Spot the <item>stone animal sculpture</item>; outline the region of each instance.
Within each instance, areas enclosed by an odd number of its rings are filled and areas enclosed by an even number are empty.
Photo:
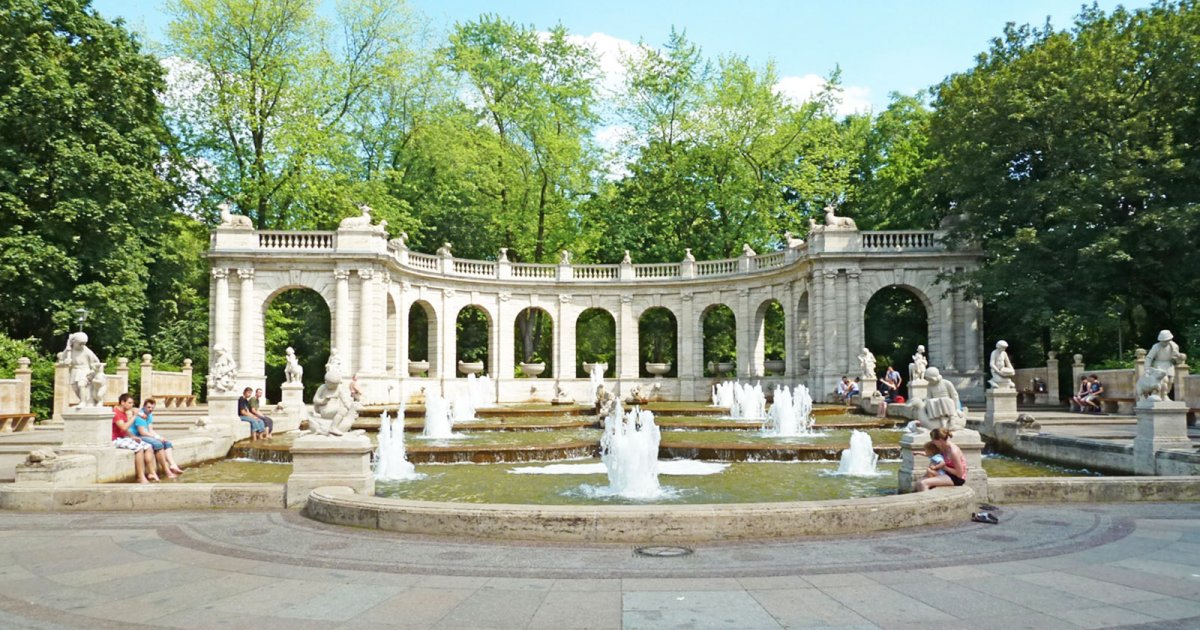
[[[851,217],[839,216],[835,214],[835,208],[833,205],[825,206],[825,224],[827,229],[857,230],[856,223]]]
[[[248,216],[235,214],[232,213],[230,204],[226,202],[219,205],[221,220],[221,225],[224,227],[247,228],[253,228],[253,224]]]
[[[1171,381],[1168,373],[1157,367],[1147,367],[1136,383],[1136,396],[1137,400],[1165,401],[1170,400],[1169,393],[1171,386]]]

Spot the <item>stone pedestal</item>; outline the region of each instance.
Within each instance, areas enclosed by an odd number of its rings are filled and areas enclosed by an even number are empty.
[[[374,496],[374,477],[371,467],[371,455],[373,448],[370,441],[365,435],[357,434],[337,437],[310,435],[296,439],[291,448],[293,471],[287,482],[287,503],[289,507],[303,505],[312,489],[324,486],[345,486],[364,496]]]
[[[292,421],[298,426],[301,420],[307,418],[307,408],[303,401],[304,388],[302,383],[284,383],[281,387],[281,404],[285,412]],[[278,426],[278,419],[276,431],[282,431]]]
[[[982,430],[983,435],[995,436],[995,423],[1000,422],[1015,421],[1018,415],[1017,408],[1018,391],[1014,388],[1005,388],[1001,389],[989,389],[985,392],[986,404],[986,410]]]
[[[240,421],[237,412],[237,402],[241,395],[233,393],[209,393],[208,400],[209,425],[219,427],[229,427],[234,441],[250,437],[250,424]]]
[[[901,439],[902,462],[898,477],[898,489],[901,494],[915,491],[917,482],[924,477],[929,461],[922,450],[929,439],[929,431],[922,431],[906,433]],[[973,490],[978,500],[983,501],[987,499],[987,475],[982,466],[982,452],[984,445],[977,430],[961,429],[953,432],[951,441],[959,447],[963,454],[967,464],[967,486]]]
[[[62,448],[71,450],[101,448],[112,449],[112,419],[114,414],[113,410],[105,407],[90,407],[78,409],[71,408],[63,411],[63,439]]]
[[[1137,475],[1157,475],[1156,452],[1163,450],[1178,450],[1193,452],[1193,446],[1187,434],[1187,404],[1175,401],[1152,401],[1147,399],[1138,402],[1134,409],[1138,419],[1136,437],[1134,441],[1134,470]]]
[[[920,400],[928,399],[927,390],[927,381],[922,379],[920,380],[914,380],[909,382],[908,387],[909,395],[908,402],[914,402]]]

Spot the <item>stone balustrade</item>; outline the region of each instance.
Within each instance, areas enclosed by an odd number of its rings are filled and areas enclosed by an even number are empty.
[[[140,400],[156,398],[159,408],[184,408],[196,406],[197,401],[193,389],[193,369],[191,359],[185,359],[182,369],[178,372],[155,369],[151,354],[142,354]]]
[[[319,251],[332,251],[336,249],[336,232],[321,231],[306,232],[279,231],[258,231],[258,244],[261,249],[274,250],[296,250],[312,252]]]
[[[0,379],[0,416],[11,414],[26,414],[30,412],[31,392],[31,380],[30,359],[23,357],[18,359],[13,379]],[[0,421],[0,427],[5,426],[6,422]]]

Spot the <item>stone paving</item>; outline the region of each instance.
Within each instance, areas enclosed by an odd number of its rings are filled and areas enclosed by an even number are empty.
[[[756,543],[705,543],[682,557],[640,557],[631,546],[579,546],[451,540],[333,527],[309,521],[294,511],[37,514],[0,512],[0,628],[254,627],[259,628],[852,628],[1069,628],[1086,627],[1200,628],[1200,503],[1045,506],[1000,506],[1000,525],[965,524],[932,530]]]

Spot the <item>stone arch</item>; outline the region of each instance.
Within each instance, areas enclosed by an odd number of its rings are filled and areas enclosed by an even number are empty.
[[[492,374],[492,363],[496,356],[496,340],[493,333],[493,324],[494,318],[490,310],[482,304],[472,303],[461,306],[455,314],[455,359],[468,362],[481,361],[484,366],[485,373]],[[482,352],[478,349],[479,333],[482,333]],[[455,368],[454,373],[460,377],[465,377]],[[470,347],[463,347],[465,342]]]
[[[514,319],[514,354],[518,368],[521,363],[545,363],[545,369],[536,377],[541,378],[553,378],[555,374],[554,360],[557,354],[557,340],[555,336],[555,318],[550,310],[541,306],[531,305],[521,309]]]
[[[645,309],[638,315],[639,375],[643,378],[658,376],[649,372],[648,363],[668,363],[670,369],[661,376],[674,377],[678,372],[679,323],[677,315],[670,309],[664,306],[652,306]]]
[[[751,331],[752,373],[758,376],[766,375],[768,371],[777,376],[782,375],[785,369],[772,362],[773,369],[766,370],[767,360],[778,361],[786,361],[787,351],[785,328],[787,324],[786,312],[781,301],[771,296],[761,302],[755,312]]]
[[[328,298],[309,286],[297,283],[272,287],[265,295],[258,309],[259,317],[250,333],[256,336],[256,355],[260,357],[256,365],[241,366],[244,371],[261,370],[266,397],[270,400],[282,400],[281,386],[284,381],[286,348],[292,347],[304,371],[303,378],[305,400],[309,400],[321,383],[333,343],[333,325],[334,309]],[[270,330],[276,326],[284,326],[285,330]],[[275,314],[268,315],[275,306]]]
[[[574,320],[577,364],[575,378],[587,378],[589,375],[582,364],[600,362],[609,364],[604,374],[606,378],[612,378],[616,372],[617,350],[616,337],[617,333],[615,316],[609,309],[602,307],[589,307],[578,314]],[[566,365],[563,370],[569,369]]]
[[[737,351],[737,323],[735,310],[730,306],[721,302],[715,302],[706,306],[699,315],[702,340],[702,364],[705,376],[722,376],[726,374],[735,374],[738,362]],[[715,369],[722,364],[732,364],[732,369],[728,370]]]
[[[417,299],[412,302],[405,317],[408,317],[408,339],[404,341],[408,346],[408,357],[410,362],[428,361],[429,365],[428,375],[431,377],[441,372],[438,353],[438,320],[436,310],[432,303],[424,299]]]
[[[906,381],[910,380],[908,366],[918,345],[925,345],[927,357],[932,357],[931,346],[934,305],[924,293],[915,287],[903,284],[891,284],[873,291],[864,304],[863,321],[865,345],[877,356],[877,365],[881,370],[890,364],[898,370]],[[903,389],[907,394],[907,382]]]

